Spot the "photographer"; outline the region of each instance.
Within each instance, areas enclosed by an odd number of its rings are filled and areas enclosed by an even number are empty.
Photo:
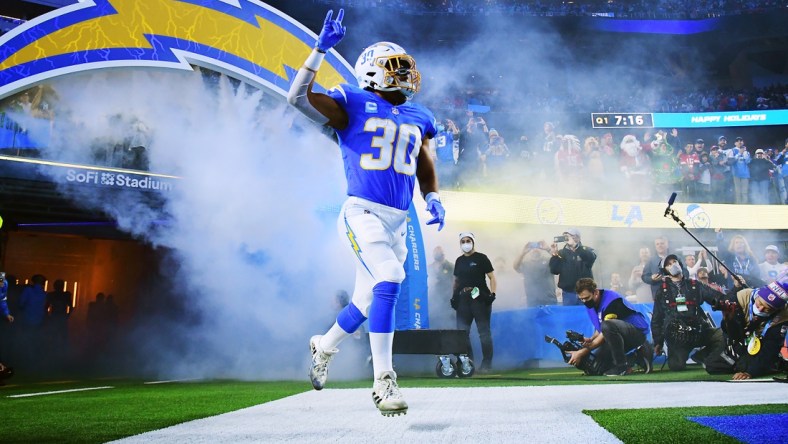
[[[475,235],[470,232],[464,232],[459,235],[461,249],[464,253],[455,260],[454,273],[455,278],[451,306],[456,310],[457,318],[457,328],[469,333],[472,324],[475,320],[481,344],[483,359],[478,373],[486,373],[490,372],[493,355],[493,345],[490,327],[492,304],[496,297],[497,284],[492,263],[487,256],[475,250]],[[489,278],[489,288],[486,282]]]
[[[645,373],[650,373],[653,353],[647,341],[649,326],[644,315],[636,311],[622,295],[611,290],[599,289],[592,278],[580,278],[575,288],[579,298],[587,308],[589,318],[595,328],[593,336],[584,340],[582,349],[570,352],[571,356],[568,363],[582,369],[584,360],[595,350],[594,359],[597,363],[596,370],[607,376],[622,376],[631,372],[626,357],[626,352],[644,345],[639,351],[642,355]]]
[[[532,307],[544,305],[553,305],[557,304],[555,278],[550,272],[549,265],[549,261],[551,256],[546,242],[543,240],[536,242],[530,242],[526,243],[521,252],[515,260],[513,266],[514,270],[521,274],[522,273],[527,306]]]
[[[728,371],[734,371],[733,380],[741,380],[760,376],[770,373],[781,359],[779,354],[784,342],[783,328],[788,322],[788,309],[786,305],[788,298],[788,274],[782,274],[776,280],[761,288],[740,290],[724,304],[722,328],[733,343],[735,363]]]
[[[593,278],[592,267],[597,257],[593,249],[582,245],[579,231],[575,228],[570,228],[561,236],[554,238],[554,242],[551,246],[551,257],[549,262],[550,272],[559,277],[557,286],[562,289],[562,306],[580,305],[575,287],[580,278]],[[563,248],[558,250],[557,242],[566,242]]]
[[[724,294],[696,280],[685,278],[682,271],[683,267],[676,254],[670,254],[665,258],[663,271],[665,276],[655,298],[651,327],[653,335],[655,353],[660,356],[664,343],[668,346],[668,363],[670,370],[677,371],[684,370],[690,352],[697,347],[704,347],[693,355],[693,360],[708,366],[718,366],[724,347],[722,331],[709,325],[706,315],[701,306],[705,301],[713,307],[719,306],[719,302],[725,298]]]

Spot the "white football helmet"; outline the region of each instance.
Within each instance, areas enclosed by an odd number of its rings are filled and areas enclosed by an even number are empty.
[[[354,68],[359,86],[363,88],[369,87],[375,90],[384,91],[400,91],[409,99],[419,90],[421,77],[419,72],[416,68],[416,61],[400,46],[390,42],[378,42],[366,48],[359,57]]]

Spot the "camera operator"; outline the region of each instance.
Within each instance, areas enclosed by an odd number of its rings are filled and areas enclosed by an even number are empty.
[[[735,362],[732,368],[734,380],[742,380],[769,374],[780,360],[780,351],[784,341],[783,329],[788,323],[788,274],[784,273],[766,286],[754,289],[749,288],[740,290],[724,304],[722,328],[733,343]]]
[[[584,340],[582,349],[570,352],[571,356],[568,363],[581,369],[583,360],[592,354],[592,350],[599,350],[593,355],[598,364],[597,370],[608,376],[621,376],[631,372],[626,357],[626,351],[645,345],[639,352],[643,354],[646,374],[650,372],[653,352],[647,341],[649,326],[645,316],[634,309],[621,294],[605,289],[599,289],[592,278],[580,278],[575,286],[578,297],[587,308],[589,318],[595,329],[593,336]]]
[[[581,244],[580,232],[575,228],[570,228],[561,236],[554,238],[554,242],[551,246],[551,257],[549,262],[550,272],[559,277],[557,286],[562,289],[562,306],[580,305],[575,287],[580,278],[593,278],[592,268],[597,256],[594,250]],[[558,250],[557,242],[566,242],[563,248]]]
[[[684,370],[690,352],[697,347],[703,347],[694,354],[692,359],[707,366],[716,366],[722,358],[721,354],[724,349],[724,341],[721,329],[710,326],[707,316],[701,307],[704,301],[715,307],[725,298],[724,294],[696,280],[685,278],[682,265],[676,254],[670,254],[665,258],[663,271],[665,276],[655,298],[651,327],[653,335],[655,353],[660,356],[665,342],[668,347],[668,363],[670,370],[677,371]]]

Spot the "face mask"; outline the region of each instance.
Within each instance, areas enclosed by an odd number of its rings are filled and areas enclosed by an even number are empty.
[[[595,308],[595,301],[592,299],[590,299],[582,303],[588,308]]]
[[[434,258],[436,262],[442,262],[444,259],[445,258],[444,255],[440,254],[442,255],[435,255]]]
[[[678,276],[682,271],[680,264],[677,262],[672,263],[667,269],[668,273],[673,276]]]
[[[471,242],[467,242],[469,243],[462,243],[461,246],[462,251],[466,253],[470,252],[473,248],[473,243]]]
[[[753,305],[753,309],[752,310],[754,315],[758,317],[764,318],[769,316],[769,313],[764,312],[759,309],[757,305]]]

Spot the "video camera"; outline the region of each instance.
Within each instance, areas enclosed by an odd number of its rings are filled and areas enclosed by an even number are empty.
[[[580,350],[582,348],[582,344],[584,340],[584,335],[572,330],[567,330],[566,333],[567,341],[562,343],[555,338],[547,335],[544,336],[545,342],[554,344],[558,347],[562,354],[564,362],[568,362],[571,356],[569,352]]]

